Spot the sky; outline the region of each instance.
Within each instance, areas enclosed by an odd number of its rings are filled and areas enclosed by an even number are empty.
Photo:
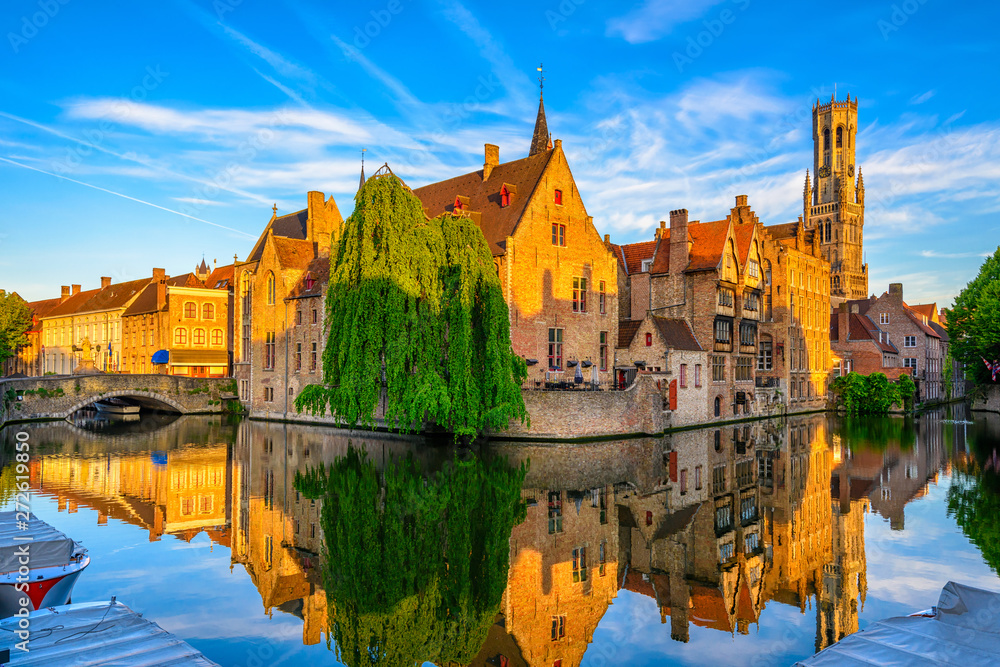
[[[501,5],[452,0],[380,0],[326,3],[249,0],[164,0],[154,3],[8,0],[0,17],[0,287],[31,300],[56,297],[63,283],[93,288],[105,274],[117,281],[148,277],[155,266],[175,275],[193,270],[202,257],[223,264],[246,257],[276,206],[279,214],[303,209],[310,189],[334,196],[345,218],[352,211],[364,149],[368,175],[385,162],[412,188],[482,168],[484,143],[499,144],[501,162],[526,157],[538,104],[538,64],[544,63],[547,127],[562,143],[596,229],[619,244],[647,240],[672,209],[688,208],[692,219],[720,220],[743,193],[765,225],[794,221],[801,212],[805,170],[812,167],[811,104],[848,94],[859,99],[857,157],[866,185],[865,251],[872,294],[902,281],[907,302],[949,304],[1000,241],[1000,121],[997,117],[998,3],[907,0],[898,2],[782,3],[757,0],[642,0],[636,3],[589,0],[511,0]]]

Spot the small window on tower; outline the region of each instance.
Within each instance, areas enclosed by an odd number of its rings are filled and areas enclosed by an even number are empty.
[[[836,134],[836,147],[840,149],[843,145],[843,127],[838,127]]]
[[[558,189],[556,189],[554,195],[554,203],[557,205],[562,205],[562,191]]]
[[[645,338],[645,342],[646,346],[652,346],[652,334],[650,333],[646,333]]]
[[[829,129],[825,129],[823,133],[823,146],[824,150],[830,150],[830,133]]]

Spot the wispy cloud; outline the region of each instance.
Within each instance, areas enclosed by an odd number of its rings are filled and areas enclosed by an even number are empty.
[[[607,23],[607,35],[612,36],[620,36],[629,43],[636,44],[653,41],[671,33],[676,26],[700,17],[710,8],[725,0],[645,0],[642,4],[622,16],[609,19]]]
[[[914,105],[918,105],[923,103],[931,99],[935,95],[936,91],[934,90],[929,90],[919,95],[915,96],[910,100],[910,104]]]
[[[963,258],[984,257],[990,257],[993,253],[989,252],[972,252],[950,253],[944,253],[932,250],[923,250],[919,253],[921,257],[932,258],[957,259]]]

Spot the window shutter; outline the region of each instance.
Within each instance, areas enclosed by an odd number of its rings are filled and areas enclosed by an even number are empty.
[[[670,381],[669,388],[669,406],[671,411],[675,411],[677,408],[677,380],[675,379]]]

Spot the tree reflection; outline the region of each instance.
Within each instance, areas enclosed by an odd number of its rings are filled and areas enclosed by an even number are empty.
[[[956,468],[948,494],[948,515],[954,517],[965,535],[979,548],[985,560],[994,571],[1000,574],[1000,523],[996,519],[1000,514],[1000,455],[997,451],[1000,441],[997,430],[988,423],[976,425],[970,434],[969,442],[972,452],[961,460],[956,461]]]
[[[412,455],[379,471],[364,453],[352,448],[330,467],[313,467],[305,475],[296,474],[295,487],[308,498],[322,499],[322,524],[325,541],[324,585],[328,598],[330,634],[335,641],[338,659],[348,665],[412,665],[428,660],[439,664],[470,662],[482,645],[499,609],[507,578],[511,528],[525,519],[525,507],[519,496],[527,467],[511,468],[505,460],[455,459],[434,475],[424,475]]]

